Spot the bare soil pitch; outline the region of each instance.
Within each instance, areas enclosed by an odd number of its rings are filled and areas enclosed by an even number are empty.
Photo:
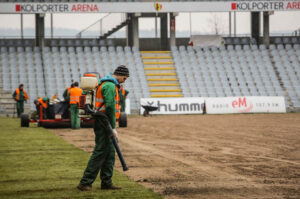
[[[191,198],[279,198],[300,198],[300,114],[247,114],[243,115],[211,115],[155,116],[146,118],[138,116],[128,118],[128,128],[118,130],[120,145],[130,170],[126,174],[133,180],[163,195],[166,199]],[[90,153],[93,149],[94,143],[93,129],[85,129],[73,131],[69,129],[58,129],[53,132],[78,147]],[[120,163],[117,158],[116,168],[121,171]]]

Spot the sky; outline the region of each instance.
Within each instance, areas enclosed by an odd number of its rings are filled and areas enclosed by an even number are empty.
[[[215,34],[214,27],[211,22],[215,21],[221,34],[229,34],[229,13],[209,13],[191,13],[191,22],[189,13],[180,13],[176,18],[176,34],[180,36],[185,36],[187,37],[191,34]],[[53,14],[54,32],[54,36],[58,37],[62,37],[66,36],[71,37],[75,37],[76,33],[77,33],[101,18],[108,14]],[[290,34],[295,30],[300,28],[300,11],[296,12],[276,12],[270,16],[270,34]],[[9,36],[11,31],[18,36],[20,32],[20,14],[6,14],[8,15],[0,14],[0,37]],[[236,14],[236,30],[238,35],[250,34],[250,13],[244,12],[240,12]],[[147,36],[155,36],[155,18],[139,18],[139,24],[140,32],[148,32]],[[34,32],[35,22],[34,15],[30,14],[23,15],[24,29],[29,29],[27,35],[34,36]],[[110,28],[117,24],[122,16],[119,14],[112,14],[103,21],[103,27]],[[88,29],[90,35],[98,36],[100,33],[100,23],[98,23]],[[46,35],[50,35],[50,14],[47,14],[45,19]],[[116,36],[125,36],[125,29],[124,29]],[[233,13],[232,15],[232,30],[233,28]],[[159,28],[159,19],[157,23]]]

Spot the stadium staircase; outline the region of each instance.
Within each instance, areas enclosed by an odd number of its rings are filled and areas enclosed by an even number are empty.
[[[128,19],[126,20],[115,27],[107,32],[98,38],[101,39],[105,39],[122,28],[127,25],[129,24],[130,20],[131,19]]]
[[[182,92],[180,87],[171,53],[170,51],[141,51],[141,54],[144,67],[145,73],[150,91],[150,97],[183,97]]]
[[[12,93],[8,91],[3,91],[2,87],[0,87],[0,116],[17,116],[16,110],[15,103],[14,99],[12,97]],[[24,107],[24,113],[29,113],[30,109],[30,107],[29,106],[25,104]]]

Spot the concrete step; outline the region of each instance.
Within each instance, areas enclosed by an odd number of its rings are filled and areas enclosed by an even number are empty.
[[[0,113],[0,117],[13,117],[13,115],[12,113]],[[16,117],[17,115],[16,113],[14,116]]]
[[[156,89],[158,88],[150,89],[150,91],[151,93],[156,92],[164,92],[162,93],[171,92],[181,92],[181,89],[179,88],[169,88],[169,89],[164,87],[163,89]]]
[[[145,61],[142,63],[146,66],[151,65],[174,65],[174,62],[172,61],[165,61],[161,62],[151,61]]]
[[[164,98],[168,98],[179,97],[183,97],[183,95],[181,94],[172,95],[168,94],[157,94],[157,95],[155,94],[151,94],[151,97],[157,98],[161,98],[159,97]]]
[[[161,75],[155,74],[151,73],[153,74],[148,74],[148,75],[146,74],[147,79],[168,79],[177,80],[177,75],[175,74],[171,74]]]
[[[172,56],[170,52],[171,51],[140,51],[142,57],[172,57]]]
[[[144,63],[147,62],[145,63],[150,62],[172,62],[172,59],[162,58],[161,58],[157,57],[159,58],[151,57],[153,59],[148,58],[146,59],[142,58],[142,59]]]
[[[159,87],[157,86],[150,86],[148,85],[150,90],[154,90],[157,89],[155,90],[160,89],[182,89],[178,86],[162,86],[164,87],[160,86]]]
[[[181,91],[176,91],[172,92],[150,92],[151,97],[153,95],[181,95],[182,94]]]
[[[161,79],[157,78],[148,78],[147,81],[148,79],[148,84],[178,84],[178,80],[177,78],[167,79],[159,78]]]
[[[14,108],[16,106],[15,103],[2,103],[1,102],[0,107],[7,109],[10,108]]]
[[[0,99],[12,99],[12,93],[6,93],[0,92]]]
[[[175,76],[176,79],[177,75],[177,74],[173,72],[162,73],[161,71],[150,71],[152,72],[148,72],[144,75],[149,76],[169,76],[167,77],[171,76]]]
[[[176,71],[175,67],[171,66],[172,67],[157,66],[155,67],[145,67],[144,70],[148,72],[149,71],[157,71],[155,70],[162,71],[174,71],[175,72]]]
[[[177,83],[164,83],[158,84],[160,83],[156,84],[151,83],[149,84],[148,85],[148,86],[153,87],[169,87],[167,86],[172,87],[179,87],[181,86]]]
[[[172,69],[166,70],[163,69],[159,70],[146,70],[146,76],[149,74],[153,74],[157,75],[166,76],[172,75],[172,76],[176,75],[177,76],[176,72],[173,68],[173,71]]]
[[[15,103],[14,99],[10,98],[0,98],[0,104],[3,103]]]

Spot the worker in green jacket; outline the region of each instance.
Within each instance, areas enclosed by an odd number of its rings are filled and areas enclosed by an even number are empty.
[[[123,85],[120,85],[119,93],[120,99],[121,112],[125,112],[126,106],[126,98],[129,93],[129,91],[125,89]]]
[[[66,88],[63,94],[63,99],[64,97],[65,102],[69,103],[69,99],[70,101],[69,96],[70,89],[74,87],[73,83],[67,88]]]
[[[112,184],[112,179],[115,160],[115,149],[113,145],[112,141],[109,136],[109,132],[102,126],[97,118],[95,118],[94,130],[95,136],[95,147],[85,170],[82,178],[77,188],[82,191],[92,191],[92,185],[96,178],[100,170],[101,189],[122,189]],[[127,67],[123,66],[119,66],[112,75],[109,75],[101,79],[98,86],[96,94],[96,108],[106,114],[108,117],[114,132],[115,137],[118,138],[118,135],[116,129],[116,120],[120,114],[119,101],[119,84],[124,82],[129,76],[129,71]]]
[[[24,111],[24,101],[26,102],[29,98],[26,91],[25,92],[24,85],[22,84],[20,84],[18,88],[14,91],[13,95],[12,95],[16,102],[17,115],[19,118]]]

